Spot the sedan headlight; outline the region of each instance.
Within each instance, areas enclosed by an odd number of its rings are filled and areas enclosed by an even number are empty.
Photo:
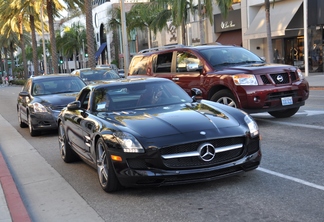
[[[236,85],[258,85],[257,79],[256,79],[255,75],[249,74],[237,74],[239,75],[235,75],[233,76],[233,80],[235,84]]]
[[[47,112],[47,109],[41,104],[36,102],[36,103],[33,104],[34,112]]]
[[[144,149],[134,136],[128,133],[124,132],[118,132],[113,134],[115,136],[122,147],[124,152],[127,153],[144,153]]]
[[[247,124],[251,135],[251,137],[256,137],[259,133],[258,126],[256,122],[248,115],[247,114],[244,118],[244,120]]]

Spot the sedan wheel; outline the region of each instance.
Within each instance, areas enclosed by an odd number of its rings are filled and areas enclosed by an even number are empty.
[[[233,95],[230,90],[220,90],[213,95],[211,99],[212,101],[220,103],[226,105],[236,108],[237,108],[237,104]]]
[[[64,162],[69,163],[76,161],[78,159],[77,155],[72,149],[70,145],[68,144],[64,127],[62,122],[60,122],[58,130],[58,136],[59,146],[61,158],[62,158]]]
[[[102,138],[100,138],[97,143],[96,146],[96,150],[97,170],[99,181],[100,184],[103,190],[107,192],[113,192],[118,190],[122,187],[121,186],[115,174],[111,160],[107,151],[107,147]]]
[[[18,111],[18,122],[20,127],[23,128],[27,127],[27,124],[22,121],[21,118],[21,114],[19,110]]]
[[[28,115],[28,124],[30,135],[33,137],[39,135],[39,132],[33,129],[32,124],[31,117],[29,113]]]

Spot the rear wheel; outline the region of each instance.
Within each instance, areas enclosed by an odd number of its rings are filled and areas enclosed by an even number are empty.
[[[298,106],[297,108],[293,108],[284,110],[276,111],[269,112],[270,115],[276,118],[287,118],[292,116],[298,112],[299,108]]]
[[[235,100],[234,96],[230,90],[224,89],[225,90],[221,90],[215,93],[211,98],[212,101],[220,103],[226,105],[236,108],[237,108],[237,104]]]
[[[121,186],[114,171],[112,163],[109,154],[107,150],[107,146],[102,138],[100,138],[97,143],[96,146],[96,154],[97,170],[99,181],[100,184],[103,190],[107,192],[113,192],[121,189]]]
[[[40,132],[33,129],[32,122],[32,120],[30,114],[28,114],[28,124],[30,135],[33,137],[39,135]]]
[[[62,158],[64,162],[69,163],[76,161],[78,158],[77,154],[73,151],[70,145],[68,144],[65,131],[62,122],[60,122],[58,130],[58,136],[59,146],[61,158]]]

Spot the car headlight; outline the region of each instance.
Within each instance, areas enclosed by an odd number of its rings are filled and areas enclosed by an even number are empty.
[[[236,85],[258,85],[257,79],[256,79],[255,75],[249,74],[237,74],[232,77],[235,84]]]
[[[256,122],[248,115],[247,114],[244,118],[244,120],[247,124],[251,135],[251,137],[256,137],[259,133],[258,126]]]
[[[124,132],[118,132],[113,134],[115,136],[122,147],[123,151],[127,153],[144,153],[144,149],[134,136],[128,133]]]
[[[298,76],[300,80],[303,80],[304,78],[304,76],[301,70],[299,69],[297,69]]]
[[[36,102],[36,103],[33,104],[34,112],[47,112],[47,109],[41,104]]]

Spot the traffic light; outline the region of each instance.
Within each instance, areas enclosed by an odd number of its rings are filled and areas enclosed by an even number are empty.
[[[63,58],[64,57],[60,56],[59,63],[62,64],[63,64]]]
[[[85,58],[88,58],[88,54],[86,52],[85,54]]]

